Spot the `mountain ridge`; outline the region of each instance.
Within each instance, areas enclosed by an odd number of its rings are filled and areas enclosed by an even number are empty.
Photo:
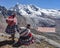
[[[16,5],[9,9],[9,10],[3,7],[0,7],[0,13],[1,11],[4,17],[11,15],[14,11],[17,15],[18,16],[24,17],[26,21],[24,21],[28,24],[29,23],[30,24],[34,27],[41,27],[39,26],[46,27],[53,27],[57,24],[55,24],[55,19],[60,19],[60,12],[58,10],[50,9],[42,9],[34,5],[28,5],[16,4]],[[57,16],[56,17],[56,15],[57,15]]]

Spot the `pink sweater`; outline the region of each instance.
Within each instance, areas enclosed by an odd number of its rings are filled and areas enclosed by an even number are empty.
[[[6,19],[7,24],[11,25],[16,24],[17,26],[17,18],[15,16],[14,18],[11,16],[10,16],[7,18]]]

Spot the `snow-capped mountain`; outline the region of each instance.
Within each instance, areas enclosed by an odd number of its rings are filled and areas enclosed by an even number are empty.
[[[55,22],[54,19],[60,19],[60,12],[58,10],[50,9],[43,9],[38,7],[34,5],[27,5],[17,4],[13,7],[9,9],[12,11],[15,11],[21,13],[19,14],[26,18],[26,22],[31,24],[33,26],[47,26],[51,27],[55,26]]]
[[[16,5],[12,7],[8,10],[3,7],[0,7],[0,15],[2,11],[3,16],[4,15],[10,15],[14,12],[16,12],[18,16],[26,18],[25,19],[25,21],[23,22],[29,23],[34,27],[42,26],[51,27],[55,26],[55,19],[60,19],[60,11],[59,10],[51,9],[43,9],[38,7],[34,5],[28,5],[16,4]],[[24,20],[23,18],[22,20]],[[20,19],[21,19],[21,18],[20,17]]]
[[[22,15],[35,15],[41,17],[43,17],[42,15],[44,14],[44,17],[48,17],[53,18],[60,18],[60,11],[52,9],[43,9],[38,7],[34,5],[27,5],[17,4],[13,7],[9,9],[12,10],[13,10],[18,12],[22,14]],[[32,17],[33,17],[34,16],[32,16]]]

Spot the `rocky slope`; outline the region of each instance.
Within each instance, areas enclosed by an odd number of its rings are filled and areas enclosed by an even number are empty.
[[[52,9],[42,9],[33,5],[23,5],[19,4],[21,5],[18,4],[8,10],[4,7],[0,6],[0,32],[4,32],[5,29],[7,24],[6,25],[5,18],[9,15],[10,15],[14,12],[16,12],[19,24],[20,28],[21,26],[25,26],[28,22],[29,23],[33,26],[31,27],[35,27],[35,28],[40,26],[45,27],[55,27],[56,23],[55,20],[58,19],[56,20],[60,19],[60,11]],[[37,30],[32,29],[32,31],[33,33],[39,35],[37,34],[47,37],[49,39],[50,39],[58,43],[60,42],[60,35],[56,30],[56,33],[42,33],[35,31]],[[29,46],[27,47],[30,48],[55,48],[55,46],[53,46],[45,41],[40,41],[42,42],[38,44],[36,43]],[[6,48],[4,47],[9,48],[14,48],[8,45],[7,45],[0,48]],[[22,48],[28,48],[24,46],[23,46]],[[0,38],[1,38],[1,37],[0,36]],[[4,37],[4,39],[5,39],[5,38]],[[39,39],[40,39],[40,38],[39,37]]]

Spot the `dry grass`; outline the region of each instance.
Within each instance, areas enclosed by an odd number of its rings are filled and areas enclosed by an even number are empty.
[[[21,46],[21,48],[56,48],[53,46],[49,45],[45,42],[40,43],[42,44],[37,44],[35,43],[28,46]],[[1,48],[14,48],[12,46],[8,45],[0,47]]]
[[[35,43],[28,46],[21,46],[21,48],[55,48],[55,47],[51,45],[44,41],[40,41],[42,42],[39,44]],[[12,45],[6,45],[1,47],[0,48],[13,48]],[[3,38],[8,40],[12,40],[10,39],[8,39],[10,38],[5,36],[0,36],[1,40]],[[14,39],[17,41],[17,38]]]
[[[51,45],[44,41],[40,41],[42,42],[39,44],[37,44],[35,43],[28,46],[21,46],[21,48],[55,48],[55,47]],[[6,45],[1,47],[0,48],[13,48],[12,45]],[[9,39],[7,37],[3,37],[1,36],[0,38],[2,38]],[[15,40],[17,40],[16,38]]]

